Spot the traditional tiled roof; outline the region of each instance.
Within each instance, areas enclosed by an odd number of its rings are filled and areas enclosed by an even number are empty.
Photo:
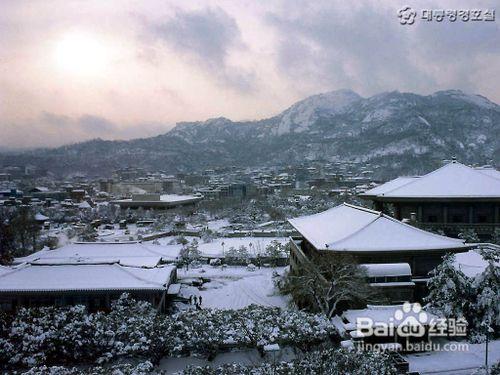
[[[490,168],[473,168],[454,161],[432,172],[420,177],[400,177],[367,191],[360,195],[365,197],[392,198],[500,198],[500,172]]]
[[[451,249],[466,248],[471,246],[465,244],[463,240],[446,237],[425,231],[399,221],[380,212],[344,203],[328,210],[317,214],[304,216],[289,220],[292,226],[308,241],[318,250],[347,251],[347,252],[425,250]]]

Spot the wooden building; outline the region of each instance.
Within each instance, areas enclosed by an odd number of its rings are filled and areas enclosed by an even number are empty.
[[[167,303],[167,292],[169,284],[175,281],[176,275],[176,266],[166,266],[151,268],[146,268],[122,266],[118,263],[80,264],[66,264],[40,265],[35,263],[15,266],[0,273],[0,305],[3,311],[14,311],[20,307],[80,305],[84,305],[91,311],[110,309],[112,301],[118,299],[122,293],[128,292],[135,298],[149,302],[161,312],[165,311]]]
[[[496,228],[500,228],[500,172],[492,168],[473,168],[453,161],[444,166],[421,177],[400,177],[365,192],[359,197],[373,201],[375,209],[387,213],[392,212],[397,220],[407,219],[415,225],[424,229],[441,230],[447,235],[455,237],[466,228],[474,230],[483,241],[489,241]]]
[[[0,309],[7,311],[14,311],[20,307],[45,306],[59,306],[83,304],[91,311],[100,310],[109,310],[111,302],[126,292],[137,299],[149,302],[161,312],[165,311],[169,299],[168,288],[176,279],[177,271],[175,266],[166,264],[166,256],[141,243],[135,242],[125,243],[74,243],[55,250],[43,250],[22,258],[16,258],[12,267],[0,267]]]
[[[388,283],[384,285],[373,285],[379,287],[384,287],[392,302],[402,302],[408,300],[420,300],[426,293],[426,282],[429,277],[428,273],[440,263],[444,255],[449,252],[464,252],[472,247],[461,240],[438,235],[408,225],[380,212],[344,203],[326,211],[289,220],[292,225],[301,235],[291,239],[290,265],[292,272],[304,262],[311,262],[316,256],[329,257],[333,263],[337,255],[349,254],[361,265],[380,265],[372,270],[376,279],[369,281],[374,284]],[[394,274],[394,268],[388,267],[387,264],[399,264],[399,270],[403,269],[405,263],[412,272],[409,276],[407,271]],[[414,290],[412,294],[408,292],[409,288]]]

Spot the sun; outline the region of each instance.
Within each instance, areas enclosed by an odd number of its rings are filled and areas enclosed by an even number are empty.
[[[110,59],[109,51],[101,40],[96,36],[84,33],[70,33],[63,36],[56,42],[54,55],[57,66],[64,71],[72,74],[85,76],[98,74],[103,72],[108,64]]]

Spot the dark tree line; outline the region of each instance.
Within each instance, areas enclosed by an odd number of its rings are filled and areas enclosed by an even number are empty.
[[[35,218],[34,212],[28,206],[23,206],[14,210],[5,208],[0,208],[0,264],[8,264],[12,261],[13,257],[22,256],[37,250],[40,244],[40,227]]]

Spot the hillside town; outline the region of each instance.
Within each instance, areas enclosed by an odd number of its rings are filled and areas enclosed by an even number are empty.
[[[64,180],[26,166],[4,167],[2,175],[0,238],[1,242],[0,305],[4,314],[2,350],[7,368],[18,369],[67,363],[87,366],[97,359],[95,371],[118,371],[172,373],[206,366],[221,374],[234,361],[240,366],[256,365],[262,373],[285,371],[278,362],[300,371],[301,361],[310,360],[319,352],[338,350],[346,356],[361,352],[367,367],[374,360],[382,373],[407,374],[428,373],[429,363],[455,353],[441,348],[451,346],[464,352],[463,361],[452,365],[445,361],[443,373],[481,368],[487,349],[491,366],[500,359],[499,329],[500,172],[490,166],[467,166],[454,159],[444,160],[441,167],[420,176],[401,176],[386,182],[371,177],[378,166],[313,162],[299,166],[254,169],[224,168],[174,175],[131,168],[116,170],[110,178],[76,175]],[[64,338],[60,344],[50,341],[64,334],[65,319],[81,319],[88,314],[91,319],[125,319],[122,333],[102,342],[103,338]],[[251,331],[263,324],[261,314],[275,316],[287,326],[276,325],[271,331]],[[72,351],[59,352],[69,345],[91,345],[97,348],[81,357]],[[31,332],[43,332],[55,317],[62,321],[41,342]],[[423,334],[405,334],[399,327],[423,328]],[[202,337],[208,323],[215,330],[213,338]],[[78,324],[72,334],[85,335],[88,329]],[[382,334],[373,329],[380,325],[395,326]],[[228,328],[245,318],[247,328]],[[166,322],[184,322],[182,327],[165,327]],[[152,325],[137,338],[138,330],[144,325]],[[83,370],[67,369],[60,373],[78,373]],[[20,339],[26,343],[21,351],[17,345]],[[364,325],[362,318],[371,319],[371,325]],[[462,327],[459,335],[455,332],[457,323]],[[301,336],[288,336],[297,329]],[[316,371],[334,371],[321,367]]]
[[[500,375],[500,30],[496,18],[498,0],[481,0],[478,4],[448,0],[427,2],[315,0],[44,0],[0,0],[0,375]]]

